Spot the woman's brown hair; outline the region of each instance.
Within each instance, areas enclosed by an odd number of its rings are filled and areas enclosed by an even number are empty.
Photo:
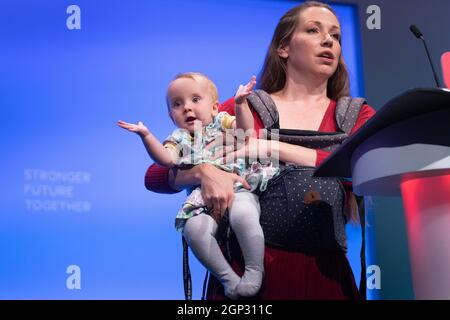
[[[277,52],[280,45],[288,45],[297,27],[299,14],[304,10],[311,7],[319,7],[326,8],[336,16],[334,10],[327,4],[316,1],[307,1],[291,9],[283,15],[276,28],[259,77],[259,88],[269,93],[273,93],[283,89],[286,82],[286,59],[280,57]],[[330,99],[337,100],[341,97],[349,95],[349,79],[347,70],[341,53],[337,68],[334,74],[329,78],[327,88],[327,95]]]

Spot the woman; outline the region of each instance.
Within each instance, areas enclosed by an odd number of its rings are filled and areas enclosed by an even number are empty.
[[[276,28],[260,77],[259,88],[267,92],[278,112],[279,128],[320,132],[338,132],[335,114],[337,100],[349,94],[348,76],[341,53],[339,22],[331,7],[319,2],[311,1],[292,8],[282,17]],[[293,247],[277,245],[277,238],[272,242],[268,242],[265,251],[265,275],[262,287],[256,298],[261,299],[360,299],[351,269],[345,255],[345,239],[338,239],[336,231],[336,215],[333,215],[335,229],[317,230],[322,234],[335,239],[336,247],[320,248],[308,243]],[[281,212],[281,216],[271,216],[274,200],[279,208],[288,208],[299,202],[305,203],[307,197],[291,200],[290,188],[302,187],[301,181],[297,179],[302,167],[315,167],[325,159],[329,152],[315,148],[281,142],[277,144],[260,139],[250,138],[245,147],[236,151],[234,155],[254,157],[262,152],[269,156],[278,155],[281,164],[291,164],[285,171],[284,178],[279,180],[261,196],[261,220],[265,219],[263,226],[264,234],[271,234],[269,227],[276,225],[286,212]],[[147,171],[146,184],[148,189],[160,192],[175,192],[188,186],[201,184],[204,200],[218,220],[233,201],[233,183],[243,181],[238,176],[223,172],[209,165],[198,166],[188,170],[168,171],[154,165]],[[297,223],[282,225],[286,234],[302,234],[298,229],[321,228],[326,224],[314,225],[315,215],[312,220],[305,219],[303,225]],[[369,105],[362,105],[350,134],[356,131],[375,113]],[[222,288],[212,277],[208,289],[208,299],[223,299]],[[232,267],[242,275],[242,258],[232,249],[233,256]],[[255,129],[263,128],[263,120],[254,111]],[[222,105],[222,110],[233,113],[233,102],[229,100]],[[294,182],[294,187],[286,185],[290,179]],[[331,208],[322,200],[324,210]],[[340,229],[343,222],[338,220]],[[286,191],[278,194],[278,190]]]

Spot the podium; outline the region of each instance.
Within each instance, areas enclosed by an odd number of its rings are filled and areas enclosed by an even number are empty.
[[[446,89],[433,89],[420,88],[410,90],[392,99],[362,127],[329,156],[315,171],[315,177],[337,177],[352,178],[354,192],[359,195],[374,196],[401,196],[404,206],[414,291],[416,299],[450,299],[450,91]]]

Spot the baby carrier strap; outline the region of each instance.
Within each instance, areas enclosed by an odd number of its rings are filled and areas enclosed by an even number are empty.
[[[362,98],[342,97],[338,100],[336,108],[335,117],[338,128],[344,132],[344,133],[349,134],[356,123],[358,116],[362,106],[366,103],[366,99]]]
[[[253,91],[247,98],[253,107],[260,117],[264,125],[264,128],[273,128],[271,127],[279,128],[279,115],[275,104],[273,100],[267,92],[258,89]]]
[[[253,91],[247,98],[251,104],[253,108],[259,115],[266,129],[279,129],[279,113],[273,100],[267,92],[258,89]],[[367,101],[363,98],[354,98],[346,96],[348,97],[341,97],[337,102],[335,117],[338,128],[342,133],[349,134],[354,126],[361,108]]]
[[[321,132],[317,131],[288,129],[280,128],[279,119],[279,115],[275,104],[269,94],[262,90],[256,90],[249,95],[248,99],[254,110],[259,114],[264,126],[262,137],[271,140],[275,140],[298,145],[314,149],[321,149],[325,151],[330,152],[337,148],[343,141],[347,139],[351,131],[355,124],[362,106],[365,102],[365,99],[361,98],[342,97],[337,102],[335,113],[335,118],[338,128],[338,132]]]
[[[183,256],[183,280],[184,288],[185,300],[192,300],[192,285],[191,274],[189,264],[189,256],[188,245],[184,237],[185,236],[182,236]]]

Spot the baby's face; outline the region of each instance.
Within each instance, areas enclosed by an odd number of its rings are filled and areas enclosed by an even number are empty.
[[[170,84],[168,89],[167,98],[169,105],[169,111],[172,118],[177,127],[185,129],[192,133],[194,132],[195,124],[199,125],[202,127],[207,125],[212,122],[213,116],[217,115],[218,109],[218,102],[213,101],[212,94],[208,88],[207,81],[201,78],[194,79],[188,78],[180,78],[175,80]]]

